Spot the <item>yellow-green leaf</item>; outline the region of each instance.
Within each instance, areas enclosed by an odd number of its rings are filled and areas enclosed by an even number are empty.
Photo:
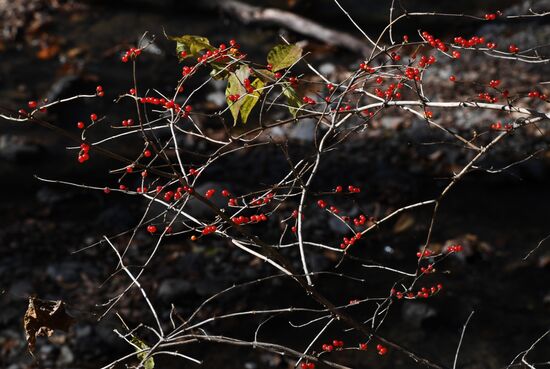
[[[258,78],[251,83],[252,88],[254,86],[254,93],[248,94],[243,98],[243,102],[240,109],[240,113],[242,121],[245,124],[247,120],[250,113],[256,104],[258,102],[262,92],[261,90],[264,86],[264,83]]]
[[[302,49],[298,46],[294,44],[289,45],[278,45],[273,48],[268,54],[267,59],[268,63],[271,64],[273,72],[290,67],[294,64],[301,58],[302,54]]]
[[[283,87],[283,94],[286,96],[288,108],[293,117],[296,118],[296,116],[299,110],[304,104],[300,99],[298,95],[294,89],[288,85]]]
[[[231,112],[234,119],[234,124],[236,124],[239,114],[240,109],[244,101],[242,98],[234,102],[229,99],[229,96],[234,95],[238,95],[242,97],[246,95],[246,89],[244,86],[244,80],[250,76],[250,71],[248,66],[243,65],[233,73],[230,73],[226,90],[226,100]]]
[[[140,362],[146,359],[144,363],[143,362],[143,367],[146,369],[154,369],[155,365],[153,357],[151,356],[147,358],[148,352],[141,350],[145,350],[149,349],[149,346],[144,342],[136,336],[132,336],[131,342],[135,345],[136,345],[136,351],[138,352],[136,355]]]
[[[215,50],[206,37],[190,35],[185,35],[177,37],[170,37],[171,40],[176,41],[176,51],[178,55],[178,58],[183,59],[193,56],[195,57],[199,56],[201,51],[206,50]],[[184,50],[187,55],[182,58],[181,53]]]
[[[272,82],[276,80],[273,72],[266,69],[254,69],[254,74],[259,78],[265,83],[267,83]]]

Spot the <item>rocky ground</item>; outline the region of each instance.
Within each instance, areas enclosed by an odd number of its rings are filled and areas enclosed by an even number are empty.
[[[32,175],[100,184],[113,178],[96,176],[107,171],[109,163],[98,158],[92,172],[74,164],[74,157],[63,149],[67,142],[42,129],[0,122],[0,127],[0,170],[2,174],[0,212],[0,366],[12,369],[35,368],[96,368],[129,350],[111,331],[121,325],[113,314],[97,322],[104,309],[98,306],[126,286],[121,275],[109,279],[117,260],[106,248],[90,247],[103,234],[116,234],[135,225],[144,204],[113,194],[108,197],[87,191],[39,182]],[[404,303],[394,308],[382,333],[446,364],[451,364],[462,325],[472,309],[476,311],[462,349],[461,368],[502,368],[550,326],[550,250],[546,244],[523,262],[523,257],[550,233],[550,191],[550,156],[547,151],[501,175],[471,174],[443,204],[433,239],[437,245],[454,240],[466,246],[465,255],[446,264],[445,295],[425,302]],[[163,27],[170,34],[205,34],[215,42],[225,41],[229,28],[252,57],[265,54],[268,46],[277,42],[278,29],[247,28],[219,15],[180,11],[170,14],[170,1],[154,3],[142,1],[139,7],[98,2],[42,1],[21,1],[15,9],[0,0],[0,16],[7,17],[0,46],[0,105],[16,109],[31,98],[68,96],[94,87],[100,81],[114,90],[126,89],[130,78],[117,60],[119,53],[149,31],[158,36],[151,53],[144,56],[140,72],[144,86],[169,87],[178,73],[172,45],[161,36]],[[369,190],[346,208],[350,213],[358,212],[358,204],[369,203],[367,211],[383,213],[403,205],[433,197],[445,182],[437,178],[446,178],[468,158],[449,145],[425,146],[443,138],[419,121],[390,114],[378,121],[378,129],[368,133],[365,141],[351,142],[323,163],[323,174],[336,166],[349,173],[349,182],[365,184]],[[143,280],[162,310],[168,312],[172,302],[184,316],[205,298],[231,284],[257,278],[269,272],[266,266],[219,241],[192,243],[186,237],[169,238]],[[369,241],[369,251],[364,256],[399,268],[412,267],[409,256],[424,239],[429,212],[421,209],[379,230]],[[30,295],[67,302],[69,312],[78,320],[73,330],[39,342],[36,360],[27,353],[21,322]],[[219,346],[214,356],[211,347],[196,346],[189,352],[205,360],[204,368],[291,368],[291,362],[270,354]],[[268,180],[277,168],[270,168],[275,152],[251,150],[233,162],[215,165],[208,180],[232,181],[228,174],[243,179],[239,185],[244,191],[261,178]],[[274,283],[241,295],[233,295],[212,306],[205,314],[251,307],[261,308],[273,296],[281,296],[281,307],[300,300],[302,295],[285,284]],[[486,25],[478,32],[503,43],[544,44],[550,31],[546,21]],[[548,145],[548,134],[534,130],[516,134],[483,162],[486,167],[506,165]],[[482,64],[472,57],[470,64],[478,67],[459,71],[473,80],[495,74],[510,74],[523,83],[544,80],[549,71],[547,65],[522,65],[519,69],[501,60]],[[311,60],[326,72],[337,74],[358,62],[357,56],[336,50],[327,50],[312,42],[310,47],[319,51]],[[407,368],[411,362],[391,354],[384,359],[348,354],[344,363],[356,367]],[[105,105],[69,105],[50,114],[60,124],[71,124],[79,109],[97,109],[116,117],[120,112]],[[322,216],[309,219],[307,226],[319,239],[341,238],[341,227]],[[137,294],[131,294],[116,307],[130,323],[144,320],[144,305]],[[487,124],[485,115],[447,115],[456,128],[466,129]],[[223,86],[214,84],[203,94],[204,109],[216,109],[222,102]],[[306,124],[287,132],[298,151],[307,145],[311,131]],[[324,292],[344,300],[358,291],[356,286],[337,286],[327,281]],[[151,247],[150,237],[140,232],[129,256],[137,260]],[[275,341],[289,339],[284,319],[267,327],[267,337]],[[532,357],[533,361],[549,361],[546,339]],[[226,324],[212,329],[249,332],[255,327]],[[313,260],[315,270],[331,266],[331,255]],[[444,87],[437,90],[437,97],[446,98],[457,92]],[[337,179],[328,175],[319,179],[327,186],[335,186]],[[328,24],[330,17],[322,7],[318,15]],[[176,367],[182,363],[162,362],[157,367]],[[309,10],[307,2],[297,2],[298,11]],[[548,2],[540,1],[537,9],[550,9]],[[525,3],[516,2],[516,10],[527,11]],[[443,77],[451,73],[443,67],[439,72]],[[463,32],[470,32],[473,26],[468,23]],[[442,23],[433,27],[445,33]],[[188,149],[199,149],[190,141]]]

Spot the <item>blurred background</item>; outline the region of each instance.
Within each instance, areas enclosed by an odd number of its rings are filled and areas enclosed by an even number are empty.
[[[117,180],[107,173],[112,164],[99,157],[88,166],[77,165],[75,154],[64,149],[70,142],[42,128],[0,120],[0,367],[12,369],[35,368],[97,368],[129,350],[111,331],[120,324],[112,315],[97,323],[100,305],[127,283],[123,278],[106,281],[116,264],[113,255],[96,247],[74,253],[97,241],[104,234],[115,234],[136,225],[145,205],[123,196],[102,194],[38,181],[35,176],[92,184],[113,185]],[[486,167],[506,165],[540,149],[538,155],[501,175],[473,174],[456,187],[443,205],[434,238],[437,245],[456,240],[466,247],[465,255],[448,265],[447,295],[432,301],[411,303],[394,309],[384,334],[448,365],[452,360],[462,325],[470,312],[475,311],[463,348],[460,368],[502,368],[550,326],[550,250],[547,243],[525,261],[521,259],[550,233],[550,156],[547,151],[549,136],[543,125],[540,131],[520,133],[487,158]],[[16,111],[30,100],[55,99],[93,91],[99,83],[107,90],[105,99],[67,104],[50,110],[45,119],[70,130],[77,121],[93,112],[109,116],[114,122],[124,118],[122,107],[111,104],[114,98],[131,87],[131,70],[119,60],[123,51],[142,42],[154,41],[138,63],[138,78],[142,86],[170,91],[181,74],[173,45],[164,35],[206,35],[214,45],[235,38],[251,59],[263,60],[271,46],[281,42],[280,35],[292,42],[300,42],[311,55],[308,60],[333,77],[358,65],[363,55],[344,45],[331,45],[276,22],[246,20],[238,8],[230,8],[227,1],[125,0],[110,1],[0,0],[0,107]],[[349,166],[349,183],[366,183],[370,191],[361,198],[372,209],[390,209],[433,197],[466,158],[457,148],[425,144],[442,138],[412,118],[389,114],[366,142],[354,142],[325,166]],[[172,301],[185,313],[224,286],[265,275],[266,267],[237,252],[211,245],[192,244],[185,239],[174,239],[166,244],[158,260],[148,272],[147,286],[167,311]],[[505,45],[515,42],[526,47],[545,44],[550,40],[549,18],[486,23],[467,18],[424,17],[407,19],[393,30],[399,40],[405,33],[417,38],[417,30],[428,30],[441,38],[479,34]],[[21,321],[30,295],[46,299],[63,299],[78,322],[71,332],[38,342],[37,362],[27,352]],[[373,259],[398,267],[410,266],[410,257],[424,238],[429,212],[420,209],[381,231],[369,241]],[[550,1],[439,1],[403,0],[395,5],[400,10],[473,14],[477,16],[500,9],[508,14],[550,10]],[[360,40],[361,35],[332,0],[274,0],[245,2],[250,6],[291,12]],[[213,354],[212,347],[193,347],[193,354],[205,360],[204,368],[292,368],[292,361],[264,353],[222,346]],[[549,65],[520,65],[473,57],[462,71],[472,80],[495,76],[528,87],[549,77]],[[370,36],[376,37],[388,22],[390,1],[340,0],[341,4]],[[244,190],[260,178],[272,176],[270,152],[244,157],[231,170]],[[345,364],[358,368],[409,368],[411,363],[405,357],[348,354]],[[221,302],[236,309],[254,306],[255,301],[281,295],[290,301],[302,297],[282,293],[285,285],[275,285]],[[212,83],[197,96],[194,109],[215,112],[225,103],[224,84]],[[143,321],[144,307],[138,295],[131,295],[117,307],[130,322]],[[488,122],[482,113],[456,114],[446,118],[460,129],[471,130]],[[297,128],[287,133],[296,147],[307,147],[308,133]],[[327,284],[328,294],[345,301],[355,291]],[[314,219],[311,228],[338,234],[338,226],[323,227],[325,219]],[[231,180],[229,169],[215,166],[210,178]],[[147,235],[138,233],[136,250],[152,246]],[[275,342],[289,337],[275,326],[269,330]],[[547,350],[533,351],[533,360],[550,361]],[[444,65],[434,73],[447,78],[450,69]],[[121,152],[132,152],[131,142],[114,148]],[[330,267],[322,258],[313,262],[319,270]],[[181,362],[167,362],[157,367],[183,367]],[[217,328],[246,331],[246,327],[229,325]],[[446,92],[434,82],[435,93],[447,98]],[[322,178],[327,184],[337,184],[335,178]],[[202,149],[189,141],[189,150]],[[549,347],[547,338],[540,347]]]

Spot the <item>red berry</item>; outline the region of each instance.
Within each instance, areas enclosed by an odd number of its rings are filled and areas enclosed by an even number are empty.
[[[35,109],[37,106],[37,102],[35,101],[29,101],[28,103],[28,107],[32,109]]]
[[[145,150],[143,154],[144,154],[144,157],[151,157],[152,154],[150,150]]]
[[[157,231],[157,227],[154,225],[151,225],[147,226],[147,231],[152,234],[156,232]]]
[[[508,49],[510,53],[514,53],[514,54],[519,52],[519,48],[514,44],[510,44],[512,45],[509,45]]]
[[[82,129],[84,129],[85,125],[84,122],[80,121],[77,123],[77,128]]]
[[[93,113],[90,115],[90,119],[93,121],[96,121],[98,117],[97,118],[97,114]]]

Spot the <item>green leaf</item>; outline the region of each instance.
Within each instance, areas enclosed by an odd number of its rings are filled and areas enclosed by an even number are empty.
[[[140,352],[140,351],[149,349],[149,346],[144,342],[136,336],[132,336],[131,342],[135,345],[137,346],[136,351],[138,351],[137,355],[136,355],[139,360],[142,361],[146,358],[148,353],[146,352]],[[154,369],[155,365],[153,357],[150,357],[145,360],[144,364],[144,368],[147,369]]]
[[[206,50],[210,50],[212,51],[216,49],[209,42],[208,38],[199,36],[189,35],[185,35],[177,37],[169,37],[171,40],[176,41],[176,51],[178,56],[181,60],[189,57],[198,57],[201,51]],[[185,58],[181,58],[181,52],[184,51],[188,54]]]
[[[302,49],[298,46],[294,44],[289,45],[277,45],[268,53],[267,58],[268,63],[272,65],[272,71],[275,72],[282,69],[288,68],[294,64],[301,58],[302,54]]]
[[[245,65],[241,65],[234,73],[230,73],[226,90],[226,100],[231,112],[234,119],[234,124],[236,124],[239,114],[240,109],[245,99],[240,99],[234,102],[230,101],[229,98],[230,95],[238,95],[243,96],[247,94],[246,90],[244,86],[244,80],[250,76],[250,72],[249,67]]]
[[[225,64],[213,62],[209,64],[212,68],[212,72],[211,70],[210,75],[213,79],[218,80],[224,80],[228,79],[229,75],[229,71],[226,64]]]
[[[290,112],[295,119],[300,108],[304,105],[305,105],[300,99],[298,95],[294,89],[288,85],[284,87],[283,88],[283,93],[287,99],[287,104]]]
[[[252,110],[256,104],[258,102],[262,92],[261,90],[264,86],[264,82],[263,82],[258,78],[251,83],[251,85],[256,90],[251,94],[247,94],[243,99],[243,103],[240,109],[240,113],[241,117],[243,123],[246,124],[249,115]]]

